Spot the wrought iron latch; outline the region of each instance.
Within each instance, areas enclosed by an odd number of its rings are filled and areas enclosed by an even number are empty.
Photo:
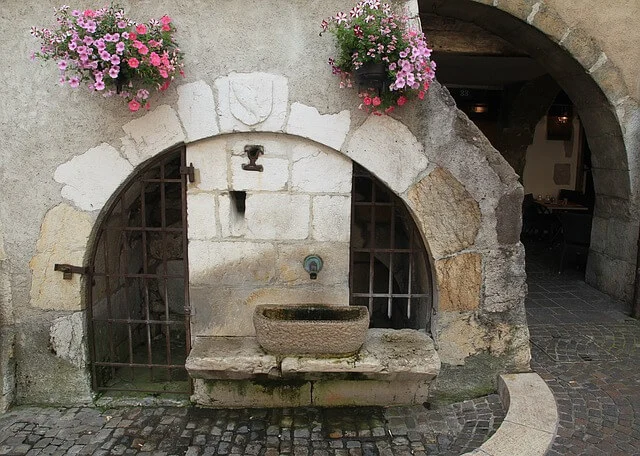
[[[69,264],[54,264],[54,270],[59,271],[63,273],[63,279],[67,280],[71,280],[74,273],[83,275],[89,273],[89,268],[85,267],[74,266]]]
[[[188,180],[191,184],[195,182],[195,169],[192,163],[190,163],[189,166],[181,166],[180,169],[180,175],[186,175],[188,176]]]

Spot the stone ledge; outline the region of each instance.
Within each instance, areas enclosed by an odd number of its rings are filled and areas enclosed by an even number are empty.
[[[531,456],[543,456],[550,447],[554,439],[558,421],[558,414],[555,400],[552,393],[542,378],[537,373],[525,373],[521,374],[507,374],[499,376],[498,387],[501,400],[507,412],[504,422],[490,439],[477,449],[464,455],[510,456],[514,455]]]
[[[433,341],[427,334],[413,330],[368,329],[365,344],[356,356],[323,358],[296,356],[284,356],[279,363],[276,356],[265,353],[258,344],[255,337],[197,336],[186,362],[186,369],[193,378],[212,379],[247,379],[267,376],[273,379],[280,377],[314,379],[341,378],[371,380],[402,380],[429,381],[434,379],[440,371],[440,360],[435,350]]]

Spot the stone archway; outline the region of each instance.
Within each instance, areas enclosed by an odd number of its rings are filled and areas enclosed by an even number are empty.
[[[476,24],[523,49],[543,66],[572,100],[583,123],[593,158],[593,171],[596,199],[590,256],[586,276],[587,282],[610,294],[627,301],[632,300],[635,269],[638,231],[637,200],[637,180],[632,152],[637,148],[640,129],[637,124],[638,107],[630,97],[620,70],[585,32],[576,27],[570,27],[552,7],[541,2],[535,3],[510,0],[489,2],[484,0],[419,0],[420,11],[459,19]]]

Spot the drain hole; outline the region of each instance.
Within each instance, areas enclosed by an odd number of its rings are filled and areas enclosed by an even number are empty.
[[[243,216],[245,212],[246,206],[246,191],[231,191],[230,194],[232,200],[235,206],[237,214]]]

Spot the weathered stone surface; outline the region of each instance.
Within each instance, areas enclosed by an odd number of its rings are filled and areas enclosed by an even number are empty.
[[[629,248],[637,241],[639,226],[638,221],[624,221],[613,219],[609,219],[606,231],[606,251],[610,253],[613,257],[629,263],[635,263],[637,256],[637,248]],[[595,227],[592,226],[592,234]]]
[[[273,74],[256,72],[254,73],[232,73],[215,81],[218,97],[218,103],[217,107],[221,132],[241,131],[282,131],[287,112],[288,100],[288,83],[285,77]]]
[[[230,156],[231,164],[231,189],[237,191],[249,190],[252,191],[277,191],[286,189],[289,179],[289,161],[283,158],[261,157],[258,163],[264,167],[263,172],[249,171],[242,169],[242,164],[249,163],[248,158],[239,156]]]
[[[277,245],[278,256],[276,265],[278,282],[290,286],[327,286],[348,288],[349,266],[349,256],[350,252],[348,242],[314,242],[308,241],[303,243],[289,244],[281,244]],[[319,255],[323,261],[323,267],[316,279],[311,280],[303,266],[304,258],[311,254]]]
[[[225,190],[229,188],[227,153],[225,149],[226,141],[220,137],[215,139],[202,141],[194,144],[189,144],[187,147],[186,158],[188,163],[192,163],[195,169],[195,174],[196,182],[193,184],[189,184],[189,188],[197,188],[201,190]]]
[[[525,456],[538,456],[545,455],[554,437],[554,433],[548,432],[511,422],[505,420],[500,427],[498,431],[493,437],[483,444],[478,454],[485,455],[491,455],[514,454]]]
[[[247,195],[245,215],[247,230],[247,238],[263,240],[297,240],[306,239],[309,235],[310,207],[310,199],[308,195],[274,193],[258,193]]]
[[[182,85],[177,88],[179,97],[178,102],[178,112],[184,128],[186,132],[186,141],[191,142],[218,134],[217,117],[212,89],[203,81],[198,81],[191,83]]]
[[[465,189],[463,185],[446,170],[441,168],[437,168],[411,188],[407,194],[406,201],[415,214],[417,222],[425,236],[430,251],[436,259],[452,253],[460,251],[473,245],[481,223],[481,216],[478,204]]]
[[[312,224],[312,236],[314,240],[324,241],[349,242],[351,230],[350,222],[351,220],[351,196],[315,196],[312,200],[313,207],[312,212],[313,221]]]
[[[483,310],[490,312],[502,312],[517,309],[524,301],[526,294],[525,250],[521,243],[511,247],[504,247],[484,253],[483,261],[484,280],[483,293]],[[527,324],[524,320],[516,322],[518,324]]]
[[[497,236],[497,240],[499,244],[514,244],[519,242],[522,228],[522,203],[524,195],[523,187],[519,186],[513,190],[503,195],[500,199],[496,208],[496,218],[499,222],[496,224]]]
[[[103,143],[61,165],[55,171],[54,178],[57,182],[65,184],[61,192],[62,196],[70,200],[78,207],[84,210],[91,211],[101,209],[112,194],[131,172],[133,168],[129,162],[120,156],[117,150],[108,144]]]
[[[275,268],[276,250],[272,244],[261,242],[225,241],[221,242],[200,240],[194,240],[189,241],[189,261],[190,283],[196,285],[227,286],[257,286],[267,284],[275,275]]]
[[[619,198],[624,200],[628,199],[630,193],[629,172],[625,170],[623,170],[592,168],[593,177],[595,182],[599,184],[598,191],[599,194]]]
[[[369,170],[397,194],[402,194],[430,164],[420,143],[404,124],[388,116],[370,116],[351,136],[343,149],[348,156]]]
[[[68,361],[77,368],[84,368],[86,364],[86,347],[85,326],[84,324],[86,316],[84,312],[75,312],[69,315],[55,319],[52,323],[50,329],[50,346],[53,353],[57,356]]]
[[[267,354],[261,349],[254,337],[214,337],[198,336],[195,341],[186,362],[186,368],[192,378],[217,379],[239,379],[252,378],[258,375],[267,375],[271,372],[277,370],[279,365],[276,356]]]
[[[86,246],[93,224],[92,220],[89,214],[77,210],[65,204],[60,204],[49,211],[45,217],[40,229],[40,234],[36,247],[36,252],[29,264],[32,271],[32,280],[30,294],[30,306],[44,309],[67,310],[79,310],[81,306],[82,296],[80,284],[81,276],[77,274],[73,275],[71,280],[63,280],[61,272],[54,271],[54,264],[59,263],[78,265],[83,265]]]
[[[570,185],[571,179],[571,164],[567,163],[558,163],[554,165],[553,180],[556,185]]]
[[[246,232],[246,221],[243,213],[239,212],[234,198],[228,193],[218,195],[219,209],[219,220],[221,228],[221,236],[224,238],[235,238],[244,236]]]
[[[287,133],[304,137],[315,141],[333,148],[339,150],[343,144],[350,127],[350,111],[346,110],[336,114],[331,114],[321,115],[316,108],[296,102],[292,104],[291,111],[286,128]]]
[[[339,193],[350,193],[352,184],[352,164],[350,160],[337,152],[330,153],[314,145],[303,144],[295,147],[292,152],[291,187],[293,191],[304,192]]]
[[[16,363],[14,351],[15,341],[15,330],[13,326],[5,325],[0,325],[0,413],[6,412],[13,402],[15,397],[15,390],[16,380],[15,373]]]
[[[480,304],[480,292],[482,284],[482,278],[481,255],[476,253],[466,253],[442,259],[436,261],[435,268],[439,291],[439,311],[467,311],[476,310]]]
[[[264,407],[268,408],[275,407],[299,407],[311,405],[311,382],[293,382],[289,384],[281,383],[275,386],[273,381],[240,380],[233,381],[194,379],[194,392],[190,399],[196,403],[207,406],[216,407],[249,408]]]
[[[281,371],[284,376],[302,375],[310,379],[322,379],[325,374],[346,374],[353,378],[353,374],[361,374],[363,378],[382,380],[417,380],[428,381],[436,377],[440,369],[440,361],[431,338],[425,333],[408,329],[398,330],[377,328],[368,330],[365,342],[357,356],[344,358],[324,358],[300,356],[285,357],[281,364]]]
[[[370,380],[366,381],[332,380],[314,382],[312,391],[313,395],[312,402],[313,406],[321,406],[334,407],[359,405],[357,406],[405,405],[423,403],[428,400],[429,386],[429,381],[386,381]]]
[[[170,106],[162,105],[146,114],[142,117],[131,121],[121,127],[128,136],[121,138],[124,154],[134,167],[170,147],[178,144],[186,139],[176,112]]]
[[[187,197],[187,206],[189,222],[188,227],[188,235],[189,239],[211,239],[215,237],[217,233],[216,224],[216,202],[215,195],[208,193],[189,193]]]
[[[518,424],[550,433],[555,434],[558,423],[558,413],[554,395],[545,382],[537,373],[521,373],[517,374],[503,374],[498,377],[498,388],[502,403],[507,410],[506,421]]]
[[[634,263],[628,262],[623,260],[612,258],[610,256],[591,250],[587,262],[587,267],[585,277],[585,281],[589,284],[606,293],[628,302],[632,299],[634,291],[635,269]],[[616,271],[616,274],[609,274],[608,271]]]

